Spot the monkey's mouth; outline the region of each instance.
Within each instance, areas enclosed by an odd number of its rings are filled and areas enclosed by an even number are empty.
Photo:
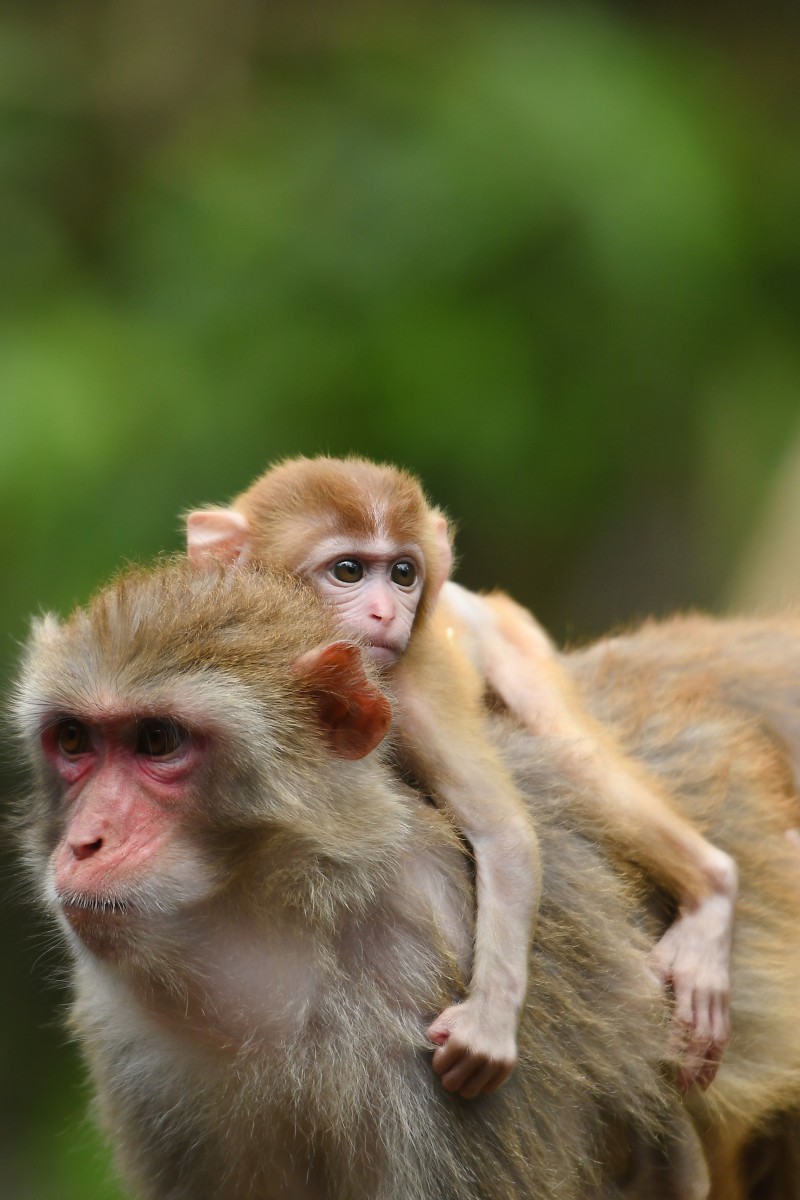
[[[398,658],[401,651],[391,644],[372,641],[366,647],[368,655],[376,665],[388,665],[395,662]]]
[[[123,927],[136,912],[136,908],[129,900],[111,895],[84,893],[72,893],[59,897],[59,906],[64,917],[75,933],[85,941],[92,942],[100,930],[111,931]]]
[[[106,916],[125,915],[131,910],[132,906],[129,901],[112,896],[108,896],[80,893],[59,898],[61,907],[67,916],[74,911],[81,913],[89,913],[99,916]]]

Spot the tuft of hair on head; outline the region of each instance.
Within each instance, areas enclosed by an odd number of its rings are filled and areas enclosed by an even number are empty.
[[[429,502],[419,482],[411,473],[389,464],[377,463],[355,456],[340,458],[322,456],[289,458],[273,466],[233,501],[233,509],[244,517],[250,530],[250,561],[295,571],[321,539],[342,533],[361,539],[390,537],[400,545],[416,541],[425,559],[425,580],[417,618],[426,616],[450,571],[452,560],[450,524],[442,511]]]

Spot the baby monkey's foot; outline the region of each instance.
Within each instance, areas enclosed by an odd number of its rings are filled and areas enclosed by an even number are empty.
[[[473,1099],[482,1093],[489,1093],[500,1087],[510,1076],[514,1068],[517,1052],[514,1026],[504,1030],[504,1023],[489,1017],[484,1009],[469,999],[445,1009],[427,1030],[427,1037],[439,1047],[434,1051],[432,1062],[434,1071],[439,1075],[446,1091],[459,1093],[464,1099]]]
[[[700,912],[679,917],[655,946],[651,954],[651,963],[663,982],[673,988],[674,1004],[669,1039],[670,1051],[680,1054],[681,1064],[677,1077],[680,1088],[686,1093],[693,1083],[705,1090],[714,1079],[730,1035],[730,981],[728,967],[729,940],[724,931],[724,920],[719,921],[717,928],[722,927],[717,937],[712,936],[715,924],[708,913]]]

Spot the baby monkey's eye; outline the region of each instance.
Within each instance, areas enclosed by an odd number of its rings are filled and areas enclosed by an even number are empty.
[[[391,581],[396,584],[406,587],[410,587],[416,582],[417,576],[417,569],[414,563],[408,560],[400,560],[393,565],[391,572]]]
[[[360,581],[363,577],[363,566],[360,561],[353,559],[344,559],[335,563],[331,570],[332,573],[337,580],[343,583],[354,583]]]
[[[185,744],[189,736],[188,732],[180,726],[166,719],[154,718],[142,721],[137,725],[135,747],[137,754],[155,758],[166,757],[175,753]]]
[[[58,725],[57,744],[61,752],[67,756],[71,757],[86,753],[91,749],[91,742],[88,730],[81,722],[73,719],[65,719]]]

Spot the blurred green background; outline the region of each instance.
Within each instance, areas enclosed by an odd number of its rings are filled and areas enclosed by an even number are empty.
[[[769,529],[768,496],[800,429],[800,50],[796,6],[669,5],[260,3],[256,0],[11,0],[0,12],[0,559],[3,563],[1,669],[8,676],[30,613],[79,602],[123,560],[179,547],[181,510],[230,497],[280,455],[353,451],[409,466],[459,523],[460,579],[471,586],[504,586],[533,608],[559,639],[579,640],[642,614],[695,605],[721,610],[734,594],[759,596],[750,568]],[[31,916],[7,853],[1,899],[0,1192],[5,1200],[113,1200],[108,1164],[86,1122],[81,1070],[61,1031],[61,963],[47,930]],[[11,747],[1,764],[4,793],[17,786]]]

